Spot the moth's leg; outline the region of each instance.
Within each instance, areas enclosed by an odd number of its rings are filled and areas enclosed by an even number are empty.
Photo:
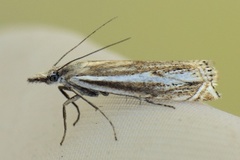
[[[65,90],[70,91],[71,91],[71,90],[64,86],[58,86],[58,88],[63,95],[68,99],[70,99],[69,95],[65,92]],[[75,102],[72,102],[72,103],[75,107],[77,110],[78,114],[77,118],[73,124],[74,127],[79,120],[80,118],[80,112],[79,108]]]
[[[172,108],[175,109],[175,107],[173,106],[160,103],[154,102],[154,99],[152,98],[146,98],[145,101],[152,104],[159,105],[166,107]]]
[[[110,93],[104,92],[99,92],[104,96],[108,96],[109,94]]]
[[[96,97],[100,94],[99,93],[98,91],[94,91],[84,88],[78,86],[74,86],[71,88],[71,92],[74,88],[74,91],[78,93],[78,94],[85,95],[91,97]]]
[[[63,115],[64,129],[64,133],[62,139],[60,143],[61,146],[64,141],[66,134],[67,130],[67,126],[66,119],[67,118],[66,111],[66,107],[69,103],[73,103],[80,98],[78,95],[76,95],[70,98],[66,101],[64,102],[63,107]]]
[[[106,119],[110,124],[113,130],[115,140],[117,141],[117,137],[114,125],[113,124],[110,119],[106,116],[102,110],[101,110],[95,105],[86,99],[81,95],[79,95],[76,91],[72,90],[73,92],[86,102],[92,107],[100,112]]]
[[[125,96],[126,100],[127,103],[128,97],[139,100],[139,105],[141,105],[142,101],[142,100],[141,96],[136,97],[138,96],[127,96],[129,95]]]

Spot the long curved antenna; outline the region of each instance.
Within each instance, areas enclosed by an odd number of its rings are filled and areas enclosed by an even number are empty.
[[[130,39],[132,37],[127,37],[129,38],[126,38],[117,42],[113,43],[99,49],[89,53],[85,55],[78,58],[72,60],[67,63],[61,67],[56,71],[58,71],[71,63],[75,61],[83,58],[95,53],[107,48],[115,45],[123,42]]]
[[[80,45],[92,35],[97,31],[107,24],[111,22],[112,21],[118,17],[115,17],[111,19],[106,22],[100,26],[91,33],[86,37],[79,43],[67,52],[53,65],[55,66],[69,53],[79,46]]]

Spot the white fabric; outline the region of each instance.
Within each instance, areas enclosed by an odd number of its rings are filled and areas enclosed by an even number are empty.
[[[115,96],[92,98],[85,97],[101,108],[104,112],[112,121],[116,129],[118,141],[114,140],[112,129],[104,117],[97,111],[81,100],[76,103],[80,105],[81,115],[80,121],[74,128],[72,125],[77,116],[75,108],[70,104],[67,108],[67,117],[68,129],[66,139],[62,146],[59,145],[63,132],[62,105],[65,99],[58,90],[56,86],[48,86],[44,84],[28,84],[26,79],[36,73],[48,70],[58,59],[64,53],[80,41],[84,37],[76,36],[75,34],[53,29],[34,28],[20,27],[21,28],[3,29],[0,32],[0,64],[1,73],[0,94],[1,98],[0,105],[0,158],[6,160],[10,160],[14,159],[35,160],[42,159],[46,160],[59,159],[73,160],[86,159],[110,160],[135,159],[142,160],[151,159],[184,160],[191,159],[232,160],[239,159],[240,155],[240,118],[229,114],[202,103],[171,103],[176,109],[167,108],[142,102],[141,104],[137,99]],[[63,64],[74,57],[78,57],[101,46],[91,45],[89,40],[87,41],[61,63]],[[121,57],[106,50],[100,52],[83,60],[96,59],[121,59]],[[120,46],[124,47],[125,42]]]

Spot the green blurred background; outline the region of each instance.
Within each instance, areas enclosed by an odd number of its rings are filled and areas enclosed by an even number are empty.
[[[219,85],[217,89],[222,95],[222,99],[208,103],[224,111],[240,116],[240,110],[239,103],[237,99],[240,90],[239,83],[240,75],[238,70],[240,67],[239,57],[240,59],[240,1],[236,0],[144,0],[95,0],[53,1],[45,0],[38,1],[30,0],[10,0],[6,1],[0,0],[0,29],[15,26],[30,25],[51,26],[85,34],[86,35],[103,23],[113,17],[118,16],[118,19],[113,22],[97,33],[90,39],[103,46],[130,36],[132,39],[120,45],[115,46],[110,49],[131,59],[140,60],[187,60],[204,59],[213,60],[219,72]]]

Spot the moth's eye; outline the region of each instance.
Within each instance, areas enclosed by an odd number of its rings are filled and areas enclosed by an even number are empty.
[[[50,81],[55,82],[58,80],[59,76],[55,73],[54,72],[51,76],[50,74],[49,80],[50,78]]]

